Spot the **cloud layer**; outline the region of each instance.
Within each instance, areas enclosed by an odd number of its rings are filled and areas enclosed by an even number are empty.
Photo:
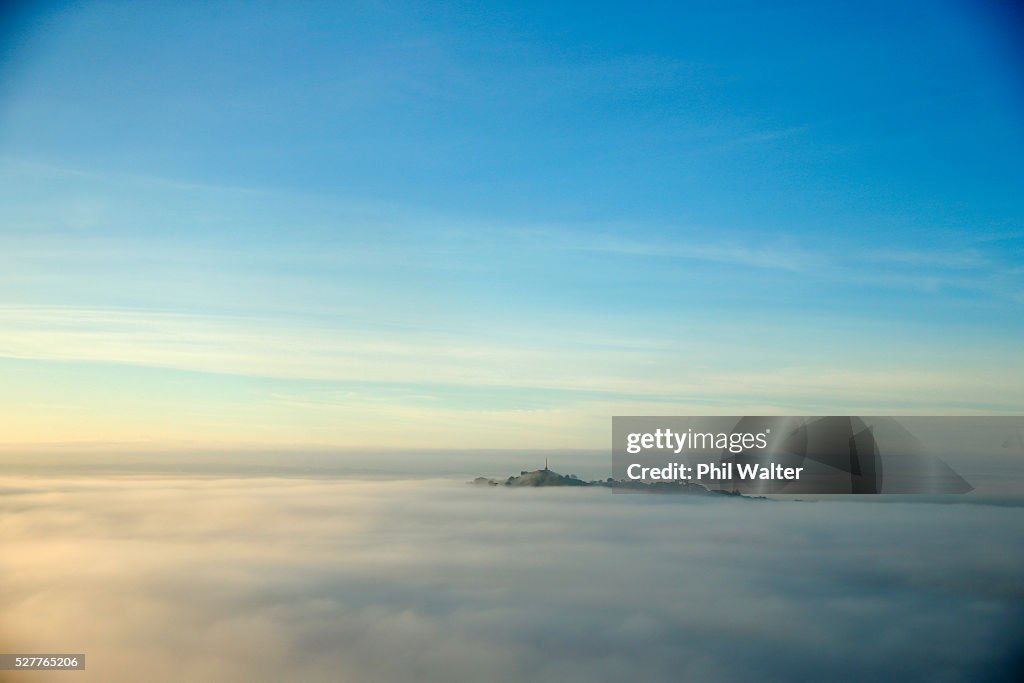
[[[482,491],[448,482],[359,482],[325,479],[121,476],[71,479],[10,478],[0,481],[0,616],[1,650],[86,652],[88,681],[591,681],[888,680],[957,681],[1005,671],[1021,625],[1022,509],[966,505],[753,502],[617,495],[602,491]],[[33,674],[33,680],[65,680],[66,674]]]

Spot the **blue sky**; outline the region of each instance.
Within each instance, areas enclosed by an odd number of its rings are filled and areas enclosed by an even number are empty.
[[[1024,402],[1021,341],[1024,337],[1024,69],[1013,16],[988,3],[669,3],[647,6],[583,3],[85,3],[31,5],[7,21],[0,67],[0,402],[6,443],[89,442],[464,447],[606,447],[612,414],[1019,413]]]

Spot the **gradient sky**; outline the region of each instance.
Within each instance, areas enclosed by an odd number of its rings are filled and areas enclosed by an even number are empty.
[[[606,448],[613,414],[1019,414],[1024,404],[1024,74],[1018,17],[986,2],[728,3],[513,3],[70,3],[30,5],[4,17],[0,49],[0,444],[75,443]]]

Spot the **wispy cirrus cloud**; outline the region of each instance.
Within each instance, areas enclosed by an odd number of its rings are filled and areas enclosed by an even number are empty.
[[[743,341],[743,324],[705,340],[686,341],[638,330],[633,343],[619,334],[602,339],[588,329],[567,336],[561,329],[519,330],[516,338],[467,330],[446,334],[415,327],[397,335],[389,329],[244,318],[66,308],[0,308],[0,359],[8,379],[0,398],[11,426],[4,434],[9,443],[37,440],[133,440],[148,437],[160,441],[208,439],[212,442],[328,443],[412,447],[487,447],[497,442],[522,447],[602,447],[611,414],[739,414],[898,413],[1015,412],[1024,383],[1009,354],[982,356],[972,365],[935,370],[938,360],[905,343],[863,355],[857,366],[831,364],[829,354],[808,354],[821,342],[812,337],[785,353],[773,347],[755,355]]]
[[[87,361],[280,378],[409,384],[426,383],[517,387],[644,396],[673,395],[684,385],[688,392],[709,390],[732,396],[745,385],[749,394],[782,390],[799,386],[832,387],[838,392],[864,389],[872,377],[898,391],[903,376],[914,389],[923,389],[921,381],[937,388],[950,378],[927,367],[861,369],[817,367],[813,373],[785,380],[799,354],[781,358],[778,366],[727,371],[729,364],[746,358],[724,359],[713,352],[724,347],[712,334],[707,340],[680,341],[662,336],[671,326],[654,335],[641,330],[629,338],[620,334],[598,337],[590,330],[568,335],[558,330],[522,330],[508,340],[485,329],[455,331],[447,335],[437,330],[410,328],[403,331],[335,320],[332,324],[245,317],[58,307],[0,307],[4,333],[0,338],[0,355],[10,358],[61,361]],[[678,384],[685,379],[702,386]],[[977,368],[960,376],[967,380]],[[745,347],[737,342],[736,353]]]
[[[1020,267],[981,243],[937,243],[922,251],[869,239],[826,240],[755,230],[717,230],[683,225],[504,220],[279,189],[245,188],[18,163],[8,159],[4,168],[13,202],[4,205],[0,245],[8,257],[0,274],[0,355],[21,368],[2,396],[21,439],[48,437],[48,430],[90,439],[109,439],[121,415],[125,439],[187,431],[233,440],[249,430],[273,440],[339,442],[359,431],[358,443],[390,435],[383,411],[447,444],[475,445],[489,428],[542,447],[541,436],[560,446],[604,444],[599,432],[610,414],[693,412],[755,413],[1012,411],[1020,404],[1023,383],[1017,368],[1013,313],[1021,298]],[[201,387],[181,381],[169,400],[134,389],[140,368],[156,369],[165,377],[203,372]],[[238,378],[255,380],[250,393],[237,391]],[[476,425],[471,440],[461,432],[470,420]],[[979,324],[959,326],[961,313]],[[178,414],[174,426],[158,416]],[[85,366],[107,370],[100,379]],[[104,393],[107,381],[123,389]]]

